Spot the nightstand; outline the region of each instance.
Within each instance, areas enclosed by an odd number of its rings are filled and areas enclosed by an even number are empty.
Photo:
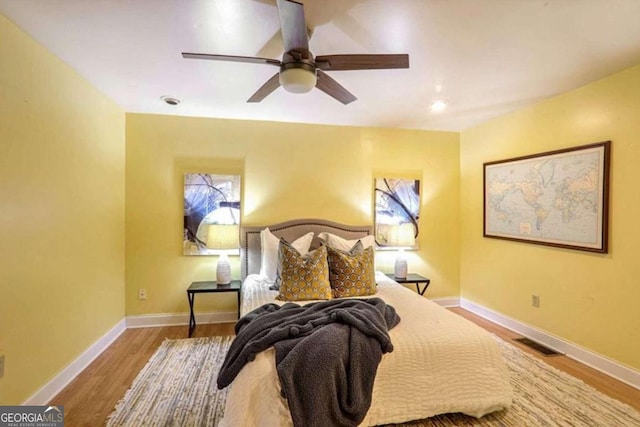
[[[428,287],[430,283],[430,279],[424,277],[418,274],[407,274],[407,277],[403,279],[394,277],[394,274],[386,274],[386,276],[400,284],[415,283],[418,293],[422,296]],[[421,289],[419,288],[422,283],[425,286]]]
[[[237,295],[237,306],[238,320],[240,317],[240,308],[241,288],[242,282],[239,280],[232,280],[228,285],[219,285],[214,281],[208,281],[192,282],[187,290],[187,294],[190,308],[189,329],[189,336],[190,338],[196,326],[194,311],[194,299],[196,293],[207,293],[230,292],[235,292]]]

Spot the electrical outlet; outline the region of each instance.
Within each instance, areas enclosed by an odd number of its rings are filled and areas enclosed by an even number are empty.
[[[0,377],[1,379],[4,375],[5,356],[6,355],[1,355],[0,358]]]
[[[146,300],[147,298],[147,294],[146,289],[142,288],[141,287],[138,291],[138,299],[141,300]]]
[[[536,308],[539,308],[540,306],[540,296],[536,295],[532,295],[532,306]]]

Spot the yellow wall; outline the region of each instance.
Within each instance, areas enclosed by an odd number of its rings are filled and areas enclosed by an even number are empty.
[[[182,256],[183,176],[184,172],[231,173],[243,175],[243,225],[262,225],[297,218],[318,217],[355,225],[373,223],[372,180],[377,176],[415,177],[423,180],[419,251],[408,253],[410,270],[432,278],[428,297],[461,296],[640,370],[640,318],[638,312],[640,265],[635,256],[640,238],[639,216],[640,148],[640,65],[587,86],[462,132],[456,133],[242,121],[131,114],[124,112],[0,15],[0,58],[0,85],[0,354],[6,354],[5,378],[0,379],[0,404],[22,403],[126,315],[188,312],[185,289],[192,280],[213,280],[215,257]],[[610,139],[612,143],[610,254],[603,255],[482,238],[482,163]],[[233,295],[204,295],[198,298],[198,311],[236,311]],[[377,253],[378,269],[391,271],[395,253]],[[541,308],[530,306],[531,294],[541,295]],[[148,300],[138,301],[137,289],[146,288]],[[233,274],[239,276],[239,258],[232,257]]]
[[[0,15],[0,354],[6,354],[5,375],[0,381],[0,404],[21,404],[124,317],[124,113],[72,70]]]
[[[461,134],[461,286],[462,296],[489,308],[583,346],[640,370],[640,263],[638,259],[640,239],[640,65],[518,112],[485,123]],[[612,139],[609,254],[603,255],[486,238],[482,238],[483,186],[483,162],[508,158],[596,142]],[[541,295],[541,307],[536,309],[531,306],[531,294]]]
[[[264,225],[296,218],[323,218],[350,224],[373,224],[372,188],[374,175],[418,177],[423,182],[420,251],[408,255],[409,270],[427,275],[432,279],[429,296],[450,296],[459,294],[459,137],[457,133],[396,130],[247,121],[189,118],[170,116],[127,114],[126,127],[126,310],[127,314],[188,312],[185,288],[194,280],[214,280],[215,256],[182,256],[183,176],[184,172],[241,173],[243,182],[243,225]],[[235,297],[228,295],[200,295],[197,300],[197,311],[235,311]],[[379,255],[378,266],[391,272],[394,253]],[[239,278],[239,259],[231,256],[233,276]],[[142,302],[137,299],[138,288],[147,288],[148,299]]]

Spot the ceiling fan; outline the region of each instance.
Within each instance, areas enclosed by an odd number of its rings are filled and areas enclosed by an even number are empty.
[[[358,99],[325,72],[326,71],[409,68],[409,54],[348,54],[315,56],[309,51],[308,38],[308,31],[305,20],[303,4],[292,0],[276,0],[280,18],[281,31],[285,49],[282,60],[256,57],[194,53],[182,52],[183,58],[255,63],[278,66],[280,70],[252,95],[247,102],[260,102],[280,86],[293,93],[306,93],[315,87],[346,105]]]

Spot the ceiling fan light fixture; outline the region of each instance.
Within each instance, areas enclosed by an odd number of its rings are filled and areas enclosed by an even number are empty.
[[[315,72],[304,68],[288,68],[281,71],[279,75],[279,79],[280,85],[284,87],[288,92],[301,94],[302,93],[306,93],[310,91],[316,86],[317,78]]]

